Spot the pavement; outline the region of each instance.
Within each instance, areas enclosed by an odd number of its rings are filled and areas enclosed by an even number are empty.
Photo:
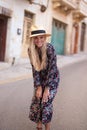
[[[10,64],[12,63],[0,62],[0,84],[3,84],[13,82],[20,80],[27,79],[32,77],[32,72],[30,62],[28,58],[26,59],[20,59],[19,62],[18,60],[16,64],[16,61],[14,65]],[[83,60],[87,60],[87,53],[79,52],[81,53],[66,56],[58,55],[57,56],[57,65],[59,68],[59,69],[63,67],[74,63],[79,62]]]

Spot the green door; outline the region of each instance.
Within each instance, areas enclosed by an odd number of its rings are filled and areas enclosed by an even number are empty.
[[[65,24],[55,20],[53,20],[52,31],[52,37],[51,42],[53,45],[55,49],[57,54],[63,55],[64,54],[64,50],[65,36],[65,31],[66,25]]]

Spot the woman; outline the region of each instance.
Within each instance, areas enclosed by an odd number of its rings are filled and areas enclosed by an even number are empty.
[[[53,110],[53,106],[52,103],[55,96],[56,95],[59,81],[59,72],[57,66],[56,60],[56,56],[55,51],[52,45],[52,44],[46,42],[46,38],[51,35],[49,34],[47,34],[45,30],[36,28],[37,29],[32,30],[31,33],[30,38],[30,42],[28,52],[30,60],[32,67],[33,76],[34,82],[34,95],[32,99],[32,103],[31,103],[29,116],[30,120],[31,120],[37,123],[37,130],[42,130],[42,124],[46,125],[45,126],[45,130],[50,130],[50,124],[52,117]]]

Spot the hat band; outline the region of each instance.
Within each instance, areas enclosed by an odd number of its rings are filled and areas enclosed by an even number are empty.
[[[32,35],[37,34],[46,33],[45,30],[34,30],[36,31],[32,31],[31,34]]]

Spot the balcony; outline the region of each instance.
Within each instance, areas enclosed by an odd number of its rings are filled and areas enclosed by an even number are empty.
[[[85,18],[86,16],[87,18],[87,2],[84,1],[86,0],[77,0],[77,9],[74,11],[73,16],[74,20],[79,21]]]
[[[71,11],[76,9],[77,5],[76,0],[52,0],[53,4],[53,9],[58,9],[62,12],[66,14],[70,13]]]

